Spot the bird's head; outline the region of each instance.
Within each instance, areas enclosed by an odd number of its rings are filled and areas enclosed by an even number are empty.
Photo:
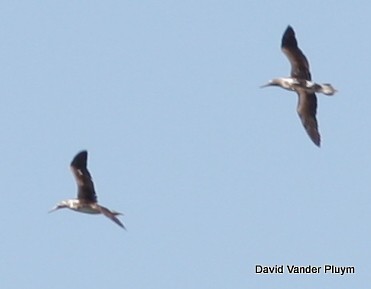
[[[295,90],[295,88],[301,85],[299,80],[295,78],[287,77],[284,77],[280,78],[275,78],[271,80],[266,84],[260,87],[262,88],[270,86],[278,86],[287,90],[291,90],[289,91]]]
[[[70,207],[69,206],[68,201],[64,200],[60,202],[53,207],[49,212],[50,213],[55,211],[59,209],[66,208]]]
[[[262,88],[263,88],[271,86],[279,86],[277,79],[271,79],[273,80],[269,80],[269,82],[259,87]]]
[[[261,86],[261,88],[267,87],[270,86],[279,86],[285,89],[293,90],[292,89],[292,87],[300,84],[298,80],[294,78],[287,77],[284,77],[280,78],[276,78],[269,80],[270,81],[266,84]]]

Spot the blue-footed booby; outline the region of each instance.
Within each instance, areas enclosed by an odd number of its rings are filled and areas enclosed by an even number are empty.
[[[48,212],[52,212],[59,209],[66,208],[79,212],[91,214],[102,214],[109,218],[121,227],[125,229],[125,226],[121,222],[116,216],[123,214],[108,209],[98,204],[96,194],[93,183],[92,178],[87,168],[87,151],[81,151],[75,156],[70,165],[72,171],[75,177],[77,185],[78,191],[77,195],[77,199],[72,199],[64,200],[59,203],[51,210]]]
[[[303,125],[312,141],[318,146],[320,146],[320,135],[318,131],[318,126],[316,118],[317,100],[315,93],[322,93],[326,95],[333,95],[337,90],[332,85],[327,83],[321,84],[317,84],[311,80],[311,73],[310,73],[308,60],[298,46],[294,31],[292,27],[289,25],[283,35],[281,47],[282,50],[289,60],[291,64],[291,77],[276,78],[269,81],[268,84],[262,86],[262,87],[273,86],[278,86],[291,91],[295,91],[298,95],[298,100],[297,111]]]

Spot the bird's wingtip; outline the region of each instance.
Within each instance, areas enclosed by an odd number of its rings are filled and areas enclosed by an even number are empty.
[[[112,220],[123,229],[126,231],[127,231],[127,228],[125,226],[118,218],[114,217],[113,216]]]
[[[319,135],[314,137],[314,136],[309,135],[315,145],[319,148],[321,147],[321,140]]]
[[[76,154],[71,163],[71,167],[76,167],[78,168],[82,167],[86,167],[87,165],[87,158],[88,154],[87,150],[83,150]]]

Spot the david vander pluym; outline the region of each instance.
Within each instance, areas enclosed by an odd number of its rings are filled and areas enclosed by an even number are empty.
[[[328,264],[326,264],[322,266],[306,265],[308,266],[286,265],[277,265],[269,266],[259,265],[255,265],[255,273],[258,274],[337,274],[341,275],[350,274],[355,274],[355,266],[339,266]]]

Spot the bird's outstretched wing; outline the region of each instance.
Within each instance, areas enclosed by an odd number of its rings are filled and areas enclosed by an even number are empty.
[[[80,151],[74,158],[71,163],[71,169],[75,177],[78,188],[78,199],[81,201],[93,202],[97,202],[97,197],[95,191],[93,182],[90,174],[87,168],[87,151]]]
[[[295,33],[292,27],[289,25],[283,35],[282,40],[281,48],[284,53],[287,57],[291,64],[291,77],[296,78],[300,80],[311,80],[311,76],[309,68],[309,64],[305,56],[298,46],[297,41],[295,37]]]
[[[298,96],[298,102],[297,111],[303,125],[307,133],[313,142],[318,146],[320,146],[320,135],[318,131],[318,126],[316,118],[317,103],[317,99],[315,93],[309,93],[303,89],[298,91],[297,90]]]

